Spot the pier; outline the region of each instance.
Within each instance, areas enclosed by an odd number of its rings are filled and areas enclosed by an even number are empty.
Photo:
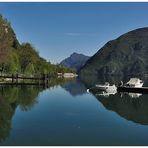
[[[1,75],[0,78],[1,78],[5,80],[2,82],[0,82],[0,85],[39,85],[48,86],[49,78],[50,80],[49,74],[43,74],[39,76],[33,76],[29,77],[27,76],[23,76],[16,74],[15,75],[13,74],[11,75]],[[25,82],[25,80],[31,80],[35,82]]]

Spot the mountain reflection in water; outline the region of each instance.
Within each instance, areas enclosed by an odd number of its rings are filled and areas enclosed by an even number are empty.
[[[62,87],[63,88],[67,91],[73,96],[76,96],[85,94],[87,89],[83,83],[79,80],[77,79],[75,79],[73,80],[63,84]]]
[[[119,115],[124,118],[131,121],[138,123],[147,125],[148,123],[148,95],[144,95],[140,96],[137,97],[136,94],[132,94],[132,97],[130,96],[131,94],[120,94],[118,93],[114,95],[111,95],[107,98],[103,96],[99,96],[94,94],[95,97],[102,103],[105,108],[109,110],[114,111]],[[133,95],[135,95],[136,97],[133,97]]]
[[[116,93],[110,94],[102,92],[93,92],[92,94],[96,97],[98,101],[102,103],[104,107],[108,110],[116,112],[119,115],[127,120],[133,121],[133,122],[145,125],[148,125],[148,94],[132,93]],[[123,78],[125,82],[127,80],[130,78],[115,77],[111,77],[110,79],[112,84],[118,84]],[[91,82],[103,83],[107,81],[108,82],[110,82],[108,77],[102,77],[104,78],[100,79],[95,78],[96,79]],[[88,81],[90,79],[88,78],[84,78],[83,81],[86,85],[90,87],[96,84],[97,83],[94,83],[90,85]],[[148,85],[147,79],[141,78],[145,80],[145,85],[148,86],[147,83]],[[89,78],[92,79],[94,79],[93,78]]]
[[[106,79],[97,79],[93,80],[93,78],[84,80],[76,79],[70,80],[56,79],[50,80],[49,88],[44,88],[37,86],[6,86],[0,87],[0,145],[9,145],[14,144],[18,145],[23,143],[25,145],[29,144],[33,145],[37,145],[41,143],[44,145],[90,145],[88,144],[94,145],[117,144],[119,140],[119,144],[124,144],[123,137],[130,133],[124,133],[127,127],[132,128],[138,133],[137,125],[143,128],[146,134],[148,122],[148,94],[128,93],[121,93],[107,94],[100,92],[88,93],[87,89],[97,83],[103,83],[107,81]],[[112,78],[110,83],[115,83],[117,84],[120,79]],[[110,137],[115,130],[116,133],[112,138],[106,138],[110,133]],[[127,144],[134,144],[129,140],[127,140]],[[115,115],[109,111],[112,111],[116,113]],[[21,136],[27,137],[24,140]],[[14,140],[15,137],[16,137],[20,140]],[[69,141],[65,140],[69,137]],[[122,118],[126,119],[123,122]],[[86,141],[87,137],[90,139]],[[120,135],[121,130],[122,130],[122,134]],[[38,134],[34,134],[35,131]],[[144,143],[147,143],[146,139]],[[140,142],[143,143],[142,139]],[[25,119],[22,121],[23,117]],[[26,112],[25,114],[22,112]],[[115,116],[116,114],[119,116]],[[117,128],[120,130],[116,130]],[[115,138],[119,138],[118,140]],[[71,99],[76,98],[78,99]],[[131,121],[133,122],[126,122]]]

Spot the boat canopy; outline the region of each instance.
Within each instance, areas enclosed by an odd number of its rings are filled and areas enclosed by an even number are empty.
[[[132,78],[125,84],[134,85],[141,82],[141,80],[137,78]]]

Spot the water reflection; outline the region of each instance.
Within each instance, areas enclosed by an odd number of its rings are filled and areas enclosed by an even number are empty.
[[[35,86],[10,86],[6,85],[8,86],[0,86],[0,142],[1,142],[5,141],[7,137],[9,137],[12,126],[11,124],[12,120],[12,118],[14,115],[17,107],[18,107],[23,111],[28,111],[32,109],[38,102],[38,97],[39,93],[43,91],[44,89],[43,87]],[[50,79],[48,88],[49,90],[61,84],[66,82],[68,80],[58,79]]]
[[[11,127],[11,119],[14,113],[16,106],[16,104],[12,104],[7,101],[5,101],[5,100],[1,95],[0,97],[0,142],[4,141],[9,135]]]
[[[85,94],[87,89],[85,85],[78,79],[73,79],[73,80],[63,84],[62,86],[61,84],[62,88],[63,88],[67,91],[73,96],[77,96]]]
[[[118,92],[117,91],[109,92],[104,91],[97,93],[94,95],[100,96],[109,97],[110,95],[114,95]]]
[[[126,119],[134,122],[137,123],[148,125],[148,96],[147,94],[131,93],[121,93],[113,92],[109,93],[102,91],[104,92],[95,92],[97,91],[91,93],[96,97],[98,101],[102,103],[104,107],[108,110],[115,111],[117,114]],[[83,80],[83,84],[78,80],[69,82],[63,85],[63,88],[71,94],[72,96],[81,95],[88,92],[85,90],[94,84],[93,83],[89,84],[90,79],[86,79],[85,84]],[[92,80],[92,82],[102,82],[107,80],[105,79],[106,80],[100,79],[102,80],[96,79],[98,80],[94,79],[96,80]],[[118,80],[121,78],[114,79],[116,78],[112,78],[112,83],[117,83],[117,79]]]
[[[139,93],[124,93],[130,96],[132,98],[138,98],[143,95]],[[123,94],[122,92],[121,94]],[[122,96],[121,95],[121,97],[122,97]]]
[[[112,94],[107,97],[109,98],[106,98],[106,96],[95,94],[93,94],[97,99],[100,103],[101,102],[106,109],[116,112],[117,114],[126,119],[132,121],[136,123],[139,123],[144,125],[148,125],[148,95],[145,95],[133,93],[115,93],[117,94]]]
[[[100,92],[95,91],[91,92],[97,99],[100,103],[101,102],[106,109],[109,110],[116,112],[119,115],[127,120],[133,121],[133,122],[145,125],[148,125],[148,94],[130,93],[114,93]],[[89,88],[93,86],[98,83],[98,84],[105,83],[106,81],[111,83],[112,84],[118,84],[122,79],[125,83],[129,78],[130,77],[124,77],[126,78],[120,77],[107,77],[103,76],[101,77],[83,77],[82,80],[86,87]],[[140,78],[145,81],[145,86],[148,86],[148,81],[146,77],[142,77],[142,76],[138,78]]]
[[[61,145],[63,141],[67,142],[66,140],[71,137],[70,134],[72,134],[72,141],[68,140],[69,143],[75,144],[76,141],[85,144],[87,138],[91,138],[90,142],[98,144],[104,140],[104,144],[108,140],[110,144],[111,138],[106,138],[109,134],[109,137],[112,136],[112,132],[116,131],[116,124],[113,120],[111,124],[108,124],[111,118],[109,111],[113,111],[119,115],[117,119],[121,119],[120,117],[133,122],[144,125],[148,125],[148,95],[144,94],[130,93],[116,93],[96,92],[92,92],[91,95],[87,93],[87,89],[94,84],[103,82],[107,81],[113,84],[118,82],[119,78],[112,78],[111,81],[107,80],[106,78],[102,79],[92,79],[80,80],[78,79],[72,80],[54,79],[50,80],[49,85],[48,91],[42,91],[45,89],[41,87],[31,86],[17,86],[11,87],[13,86],[0,87],[0,142],[5,141],[5,144],[18,143],[18,141],[13,141],[13,136],[16,136],[18,138],[22,131],[22,137],[28,135],[28,131],[32,132],[32,135],[29,135],[28,138],[22,139],[25,145],[28,142],[35,144],[40,144],[40,138],[43,144],[51,145],[51,144],[55,145],[59,142]],[[19,116],[17,113],[17,121],[15,112],[18,113],[17,107],[22,111],[29,112],[23,116],[26,121],[25,126],[18,126],[22,130],[15,129],[18,125],[12,130],[12,117],[15,116],[15,123],[20,124],[20,115],[22,118],[22,112],[19,112]],[[123,142],[122,140],[125,136],[124,133],[120,135],[115,135],[114,140],[122,135],[124,136],[119,139]],[[80,128],[75,128],[75,125],[79,125]],[[86,135],[89,136],[90,133],[91,137],[85,137]],[[102,114],[107,116],[103,117],[102,118]],[[71,99],[77,97],[79,99]],[[19,132],[17,136],[15,132]],[[107,109],[107,114],[104,114]],[[12,137],[10,135],[10,131],[14,132],[11,132]],[[100,107],[98,110],[98,103]],[[104,107],[106,109],[104,113]],[[97,99],[100,103],[95,100]],[[6,138],[9,139],[7,142]],[[121,130],[119,125],[119,127],[117,127]],[[100,142],[98,139],[99,136]],[[62,90],[66,90],[66,92]],[[44,97],[46,98],[44,101]],[[126,125],[125,131],[127,127]],[[9,141],[11,138],[11,142]],[[26,127],[27,122],[28,124]]]
[[[9,135],[11,127],[11,121],[17,107],[18,106],[24,111],[30,110],[37,102],[36,97],[37,97],[39,92],[41,89],[37,87],[30,86],[30,87],[25,86],[21,87],[3,86],[1,86],[0,89],[0,142],[4,141]]]

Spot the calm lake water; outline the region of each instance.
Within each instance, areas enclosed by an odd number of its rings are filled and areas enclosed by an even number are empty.
[[[148,145],[148,95],[144,94],[138,94],[118,93],[114,95],[106,96],[101,96],[98,94],[87,93],[86,89],[94,84],[89,82],[97,82],[88,80],[87,82],[76,80],[65,82],[59,80],[51,83],[51,87],[46,89],[31,86],[17,87],[13,86],[0,87],[0,144],[3,145],[67,145],[71,146],[76,145],[139,145]]]

